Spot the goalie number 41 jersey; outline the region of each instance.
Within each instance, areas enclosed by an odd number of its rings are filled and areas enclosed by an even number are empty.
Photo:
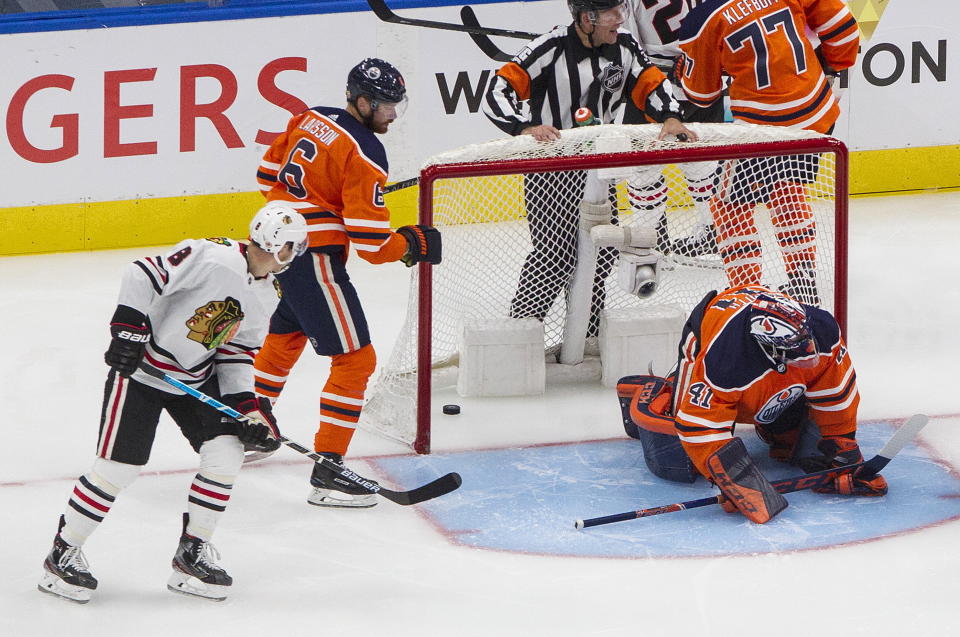
[[[779,373],[749,331],[749,307],[759,294],[766,292],[763,287],[745,286],[723,292],[708,303],[699,321],[689,321],[683,335],[674,406],[675,426],[681,441],[697,468],[703,472],[706,458],[732,438],[735,423],[769,425],[798,400],[807,401],[809,415],[824,435],[838,435],[855,431],[859,398],[855,372],[835,319],[828,312],[812,306],[804,305],[817,348],[814,362],[805,368],[788,364],[784,373]]]

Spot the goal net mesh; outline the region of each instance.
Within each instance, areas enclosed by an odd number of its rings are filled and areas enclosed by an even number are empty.
[[[741,124],[692,125],[700,138],[697,142],[658,141],[659,125],[596,126],[564,131],[558,142],[540,143],[526,135],[456,149],[430,158],[421,171],[421,222],[436,226],[442,234],[443,262],[431,269],[432,330],[419,339],[421,284],[418,267],[412,269],[405,323],[391,353],[371,385],[360,426],[423,449],[422,437],[429,439],[429,413],[417,415],[417,396],[427,370],[418,370],[418,351],[429,341],[433,387],[456,384],[459,340],[466,320],[534,317],[543,321],[545,356],[560,348],[567,311],[567,287],[576,265],[580,206],[589,180],[604,184],[600,205],[609,206],[609,223],[653,231],[660,256],[657,289],[646,299],[627,292],[618,282],[619,254],[613,247],[598,250],[588,338],[596,335],[601,312],[669,306],[688,312],[708,291],[745,284],[761,284],[791,293],[800,300],[835,311],[838,295],[837,228],[845,228],[845,197],[837,196],[838,160],[846,178],[846,156],[839,141],[812,132]]]

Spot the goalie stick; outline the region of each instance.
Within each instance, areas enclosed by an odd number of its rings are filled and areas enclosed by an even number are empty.
[[[395,491],[382,486],[375,481],[363,477],[349,469],[330,460],[281,435],[277,438],[281,443],[334,471],[343,478],[372,494],[378,494],[400,505],[412,505],[444,495],[458,489],[462,481],[458,473],[449,473],[424,485],[408,491]],[[250,418],[215,399],[166,374],[142,364],[139,369],[149,375],[165,382],[234,419],[241,423],[250,422]]]
[[[891,461],[893,457],[907,445],[928,422],[928,416],[921,414],[916,414],[908,419],[894,434],[878,454],[867,461],[771,482],[778,493],[787,493],[824,486],[838,476],[860,470],[860,475],[870,479],[877,474]],[[725,499],[721,493],[710,497],[594,518],[575,521],[575,528],[579,529],[690,509],[721,503]]]
[[[404,18],[394,13],[383,0],[367,0],[371,9],[381,21],[390,23],[470,33],[475,34],[509,37],[524,39],[533,39],[538,35],[530,33],[504,29],[468,26],[463,24],[451,23],[429,20]]]

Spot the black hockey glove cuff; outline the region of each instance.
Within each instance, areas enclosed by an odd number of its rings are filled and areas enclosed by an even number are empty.
[[[150,340],[150,329],[145,316],[140,312],[127,306],[119,305],[111,321],[110,330],[112,338],[108,349],[104,355],[105,363],[115,370],[123,377],[128,378],[134,373],[143,357],[146,347]]]
[[[237,428],[237,437],[244,445],[246,450],[271,452],[277,450],[281,444],[278,439],[279,431],[269,400],[264,397],[257,397],[251,392],[243,392],[236,394],[230,394],[223,397],[223,402],[251,420],[244,422],[239,422],[228,416],[224,416],[220,421],[224,423],[235,423]]]
[[[396,231],[405,238],[408,244],[408,251],[400,260],[409,267],[424,261],[434,265],[439,264],[442,259],[442,244],[440,231],[431,226],[419,225],[402,226]]]

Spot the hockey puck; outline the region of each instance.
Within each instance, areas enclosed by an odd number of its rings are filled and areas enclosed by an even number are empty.
[[[676,135],[676,137],[677,141],[682,142],[686,142],[690,139],[689,138],[687,134],[682,132]]]
[[[447,404],[442,407],[442,412],[447,415],[455,415],[460,413],[461,409],[459,405],[455,404]]]

